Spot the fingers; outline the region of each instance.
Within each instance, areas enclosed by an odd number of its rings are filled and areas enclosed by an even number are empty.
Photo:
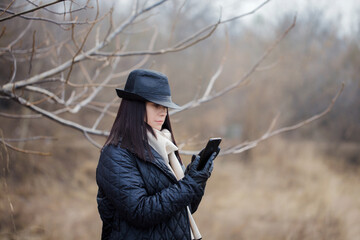
[[[199,164],[200,156],[198,155],[194,155],[193,154],[192,159],[189,165],[188,164],[188,168],[197,169],[197,167]]]
[[[191,163],[195,160],[197,156],[200,156],[198,155],[192,155],[191,162]]]
[[[219,152],[213,152],[212,155],[211,155],[209,160],[213,161],[216,157],[218,153]]]
[[[213,162],[212,162],[208,172],[210,173],[208,174],[211,174],[213,170],[214,164]]]
[[[206,169],[207,172],[209,172],[213,166],[213,161],[215,158],[217,154],[217,152],[214,152],[210,157],[205,166],[204,169]]]

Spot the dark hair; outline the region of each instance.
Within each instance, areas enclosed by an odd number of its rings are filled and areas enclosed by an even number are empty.
[[[132,100],[122,99],[118,112],[112,127],[108,138],[104,145],[104,147],[108,145],[117,145],[120,143],[122,147],[127,149],[135,154],[140,158],[144,160],[153,160],[153,156],[151,152],[149,142],[148,144],[147,129],[156,137],[154,132],[152,128],[146,123],[146,107],[145,102],[141,101],[136,101]],[[167,113],[162,129],[167,129],[171,132],[172,138],[173,143],[176,145],[175,139],[173,135],[169,116]],[[178,158],[180,162],[182,161],[179,154],[177,150],[175,154]],[[146,158],[147,154],[147,152],[150,159]]]

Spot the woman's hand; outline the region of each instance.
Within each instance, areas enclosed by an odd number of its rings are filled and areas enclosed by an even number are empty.
[[[198,155],[194,155],[193,154],[191,163],[187,166],[185,173],[186,174],[190,176],[195,182],[202,186],[205,184],[207,180],[211,175],[213,168],[213,162],[216,157],[218,152],[214,152],[210,157],[202,170],[197,170],[200,160],[200,156]]]

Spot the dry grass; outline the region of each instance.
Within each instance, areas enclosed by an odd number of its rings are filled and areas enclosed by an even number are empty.
[[[331,159],[323,154],[322,147],[314,142],[289,142],[278,139],[258,148],[254,153],[252,161],[245,163],[241,160],[241,156],[235,156],[231,159],[217,159],[216,170],[211,179],[205,196],[199,211],[196,216],[205,239],[296,239],[350,239],[357,239],[360,234],[358,226],[360,219],[360,176],[353,173],[335,171],[329,167],[330,161],[343,161],[339,159]]]
[[[351,169],[341,153],[328,155],[328,147],[312,141],[294,142],[278,138],[258,146],[251,154],[252,158],[244,161],[241,155],[217,158],[214,172],[207,186],[206,194],[195,216],[204,239],[262,239],[271,240],[330,239],[353,240],[360,236],[358,225],[360,221],[360,188],[359,165],[353,164]],[[95,171],[99,151],[91,148],[81,137],[77,140],[72,136],[68,136],[68,141],[56,144],[54,159],[41,160],[42,167],[36,166],[39,160],[27,159],[28,163],[36,172],[18,182],[14,179],[7,179],[10,191],[6,195],[2,184],[0,199],[0,239],[27,239],[31,240],[44,239],[100,239],[101,223],[97,213]],[[11,214],[7,197],[9,197],[14,207],[15,232],[11,221]],[[73,151],[77,152],[76,159],[64,159]],[[21,168],[13,168],[18,174],[25,174]],[[359,153],[355,145],[350,151]]]

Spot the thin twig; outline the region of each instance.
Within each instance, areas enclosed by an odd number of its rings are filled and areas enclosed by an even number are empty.
[[[35,42],[36,30],[34,30],[33,35],[32,51],[30,57],[29,65],[29,69],[28,74],[30,74],[32,69],[32,62],[35,51]]]
[[[46,98],[49,99],[49,98],[55,100],[57,103],[64,104],[66,103],[55,94],[46,89],[32,86],[26,86],[25,89],[31,91],[39,93],[44,95],[48,97]]]
[[[33,22],[31,21],[30,21],[26,28],[18,35],[18,37],[9,44],[8,45],[6,48],[9,52],[10,51],[12,50],[12,46],[16,44],[25,34],[30,28]]]
[[[100,149],[102,148],[102,146],[90,137],[86,131],[83,132],[85,137],[87,138],[90,143],[91,143],[96,147]]]
[[[70,11],[66,11],[66,10],[64,7],[65,11],[63,12],[56,12],[46,8],[44,8],[42,9],[56,15],[62,15],[70,13]],[[72,13],[76,12],[87,9],[89,1],[90,0],[88,0],[86,4],[85,6],[84,4],[84,6],[74,10],[71,10],[71,14]],[[40,6],[31,1],[30,0],[26,0],[27,2],[36,7],[38,7]],[[64,3],[65,5],[65,0]]]
[[[75,58],[81,53],[87,39],[90,33],[95,25],[99,15],[99,4],[98,0],[96,0],[97,6],[97,11],[94,22],[90,27],[86,34],[82,43],[75,55],[73,56],[72,61],[68,74],[66,78],[66,82],[68,82],[74,65],[75,63]],[[74,39],[74,44],[76,44],[75,40]],[[73,27],[72,26],[72,31],[73,31]],[[75,25],[71,25],[73,26]]]
[[[296,124],[289,126],[285,127],[272,131],[278,116],[273,120],[268,130],[259,138],[255,140],[251,141],[247,141],[230,148],[221,151],[220,155],[238,154],[255,147],[261,142],[281,133],[282,133],[294,130],[306,125],[319,119],[329,113],[332,109],[336,101],[342,92],[345,85],[343,81],[340,88],[336,94],[333,98],[328,106],[325,110],[302,121]],[[196,154],[200,151],[191,151],[181,150],[180,153],[186,155]]]
[[[101,113],[95,122],[92,128],[92,129],[96,129],[98,126],[101,120],[102,120],[110,106],[118,100],[118,99],[117,95],[115,98],[106,105]]]
[[[134,51],[119,53],[115,53],[95,52],[90,55],[96,56],[100,56],[125,57],[133,56],[150,55],[163,55],[167,53],[169,53],[178,52],[197,44],[198,43],[204,40],[209,37],[214,33],[218,26],[218,24],[215,24],[211,30],[204,36],[196,39],[192,41],[185,45],[182,45],[178,47],[172,47],[158,50],[146,51]]]
[[[0,39],[3,37],[6,31],[6,26],[3,26],[0,34]]]
[[[170,45],[171,41],[172,41],[176,26],[177,25],[180,14],[183,8],[187,2],[189,0],[184,0],[182,4],[178,10],[172,24],[171,30],[170,32],[170,36],[168,41],[168,45]]]
[[[51,156],[51,153],[47,152],[43,152],[30,150],[22,149],[15,147],[6,142],[3,143],[9,148],[18,152],[21,152],[27,154],[31,154],[43,156]]]
[[[45,78],[52,76],[58,73],[62,73],[66,69],[70,67],[73,63],[84,60],[89,55],[103,48],[108,45],[111,40],[119,34],[127,27],[138,17],[143,14],[155,7],[161,5],[168,0],[162,0],[143,10],[136,14],[132,14],[126,21],[117,28],[103,41],[85,53],[79,54],[74,60],[72,59],[61,64],[57,67],[27,79],[18,81],[14,83],[10,83],[3,85],[2,89],[5,91],[11,91],[14,89],[26,86],[26,85],[33,84],[38,81]]]
[[[63,29],[65,30],[68,29],[63,26],[65,26],[74,24],[81,25],[86,25],[91,24],[94,22],[82,21],[76,21],[78,20],[72,21],[64,21],[62,22],[47,18],[32,16],[18,16],[21,18],[26,20],[30,20],[46,22],[58,25],[59,26]],[[7,13],[11,14],[15,14],[14,12],[9,10],[5,10],[0,8],[0,11],[4,11]]]
[[[7,145],[5,144],[3,132],[1,128],[0,129],[1,141],[3,145],[5,151],[6,157],[6,168],[5,167],[4,170],[6,169],[7,172],[7,174],[10,170],[9,166],[10,164],[10,160],[7,148]]]
[[[111,77],[114,71],[115,71],[120,59],[118,58],[116,58],[112,66],[112,69],[110,73],[102,83],[101,85],[94,89],[94,91],[85,99],[79,103],[69,111],[72,113],[77,113],[82,107],[86,105],[94,99],[103,88],[103,85],[105,85],[112,79]]]
[[[12,83],[15,79],[17,71],[17,62],[16,58],[12,52],[10,50],[9,52],[12,57],[13,61],[12,77],[10,79],[9,83]]]
[[[4,138],[3,140],[7,142],[24,142],[29,141],[46,140],[56,140],[56,138],[47,136],[34,136],[32,137],[24,138],[20,138],[14,139]]]
[[[43,8],[56,4],[60,2],[64,1],[66,0],[59,0],[52,2],[35,8],[25,11],[15,14],[11,16],[10,16],[0,19],[0,22],[2,22],[16,17],[19,16],[32,12],[39,10],[39,9]]]
[[[292,23],[283,33],[264,53],[258,60],[249,70],[246,74],[237,81],[229,85],[220,91],[217,92],[207,96],[207,98],[201,98],[190,101],[186,104],[182,105],[180,109],[173,110],[169,112],[170,115],[178,113],[183,111],[187,109],[191,109],[199,106],[203,103],[207,102],[220,97],[232,90],[238,87],[243,86],[244,86],[250,82],[249,77],[266,58],[289,32],[289,31],[295,27],[296,20],[296,16],[295,15]]]
[[[43,116],[48,118],[63,125],[73,128],[82,132],[87,132],[96,135],[104,136],[108,136],[110,132],[99,130],[94,130],[90,128],[86,127],[82,125],[69,120],[67,120],[58,116],[54,113],[48,111],[30,103],[30,102],[23,98],[12,93],[6,93],[10,97],[18,102],[22,105],[34,111],[43,115]]]
[[[98,107],[94,105],[93,104],[93,103],[88,104],[90,105],[84,106],[84,108],[88,108],[89,109],[94,110],[100,113],[103,111],[103,108]],[[117,113],[115,112],[109,111],[109,110],[105,112],[107,115],[113,118],[116,117]],[[118,103],[117,106],[118,108]],[[113,105],[112,107],[114,107]]]
[[[266,0],[258,6],[252,10],[246,13],[227,19],[220,21],[220,23],[216,23],[217,25],[222,24],[236,20],[244,17],[255,13],[256,12],[269,2],[272,0]],[[211,24],[201,29],[197,32],[191,36],[174,46],[176,48],[181,46],[203,34],[213,28],[215,24]]]
[[[159,55],[167,53],[178,52],[190,47],[207,38],[212,35],[212,34],[220,24],[222,24],[239,19],[240,18],[253,14],[260,9],[271,0],[267,0],[249,12],[225,20],[221,20],[221,16],[216,24],[211,24],[199,30],[199,31],[178,43],[171,47],[163,49],[152,51],[139,51],[125,52],[116,54],[96,51],[91,55],[102,56],[114,56],[123,57],[143,55]],[[209,31],[209,33],[202,37],[198,37],[203,34]]]
[[[4,150],[6,157],[6,167],[3,168],[3,176],[4,188],[4,192],[7,197],[10,209],[11,220],[13,227],[13,231],[16,232],[17,230],[14,218],[14,208],[11,199],[9,195],[8,187],[6,178],[8,175],[10,171],[10,159],[8,149],[6,143],[5,143],[2,129],[0,129],[1,141],[1,142],[3,145]],[[1,158],[3,158],[2,152],[0,155]]]
[[[3,117],[17,119],[33,119],[42,117],[42,115],[40,114],[23,115],[18,115],[5,113],[0,112],[0,116]]]
[[[15,1],[16,0],[14,0],[5,8],[6,9],[2,11],[4,12],[0,13],[0,16],[2,16],[5,12],[6,11],[8,10]]]
[[[229,46],[229,38],[227,32],[226,33],[226,45],[225,52],[223,56],[220,64],[218,69],[215,73],[211,78],[208,85],[206,90],[204,93],[202,98],[205,99],[208,97],[216,81],[222,72],[224,64],[225,63],[228,52]]]

